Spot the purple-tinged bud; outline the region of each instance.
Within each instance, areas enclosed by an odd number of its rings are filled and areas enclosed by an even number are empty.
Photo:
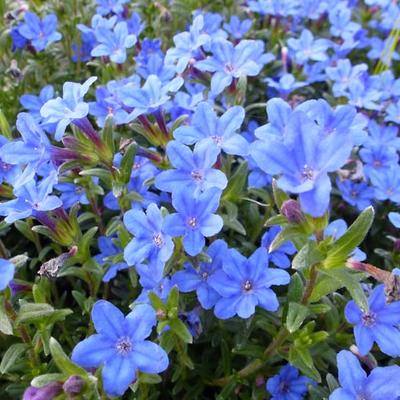
[[[393,247],[393,251],[397,253],[400,252],[400,240],[396,240],[394,243]]]
[[[75,375],[71,376],[64,382],[63,387],[64,392],[68,395],[73,396],[78,395],[82,390],[85,384],[84,380],[80,377]]]
[[[296,224],[300,224],[304,219],[304,215],[301,209],[301,207],[299,203],[295,200],[291,199],[284,201],[281,207],[281,213],[287,218],[289,223]]]
[[[30,387],[25,390],[22,400],[51,400],[61,393],[62,389],[62,383],[58,382],[53,382],[41,388]]]
[[[257,387],[260,387],[265,385],[265,379],[262,375],[258,375],[256,378],[255,383]]]

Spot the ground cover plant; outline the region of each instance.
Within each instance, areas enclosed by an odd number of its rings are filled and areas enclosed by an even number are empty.
[[[400,90],[399,65],[400,7],[395,0],[161,0],[157,2],[121,0],[0,0],[0,355],[0,398],[29,400],[74,399],[149,399],[400,400],[400,240],[400,177],[399,154]]]

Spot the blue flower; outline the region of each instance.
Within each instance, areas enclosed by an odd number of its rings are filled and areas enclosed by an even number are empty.
[[[126,106],[134,108],[134,109],[129,115],[126,122],[129,122],[144,114],[157,112],[163,104],[164,105],[170,98],[168,93],[177,91],[183,85],[183,80],[181,77],[177,77],[168,82],[163,82],[155,75],[150,75],[141,89],[133,88],[129,83],[122,88],[120,93],[123,102]]]
[[[165,219],[165,232],[174,237],[182,236],[184,249],[189,255],[194,256],[201,252],[205,243],[205,237],[210,237],[218,233],[223,228],[223,219],[218,215],[214,214],[219,206],[221,191],[215,188],[208,189],[195,197],[193,193],[185,188],[178,188],[172,194],[172,204],[177,213],[168,215]]]
[[[173,192],[178,186],[185,186],[187,190],[193,191],[196,194],[213,187],[223,190],[227,185],[227,179],[223,172],[217,169],[211,167],[216,163],[219,152],[217,148],[206,145],[196,145],[193,152],[186,146],[176,141],[172,141],[167,144],[166,152],[171,163],[176,169],[161,172],[156,178],[155,182],[155,186],[162,191]]]
[[[21,175],[21,168],[17,165],[13,165],[8,163],[3,160],[2,155],[2,148],[6,146],[10,143],[6,138],[0,135],[0,183],[6,182],[12,185],[14,185],[18,179]]]
[[[92,320],[97,333],[80,342],[74,349],[72,353],[72,361],[85,368],[96,368],[102,366],[103,387],[107,394],[113,396],[122,396],[130,384],[137,379],[137,370],[146,373],[158,373],[164,371],[168,366],[168,356],[160,346],[146,339],[151,333],[156,321],[155,313],[151,306],[144,304],[136,305],[130,313],[125,318],[120,310],[110,303],[104,300],[100,300],[95,303],[92,310]]]
[[[231,248],[229,256],[223,262],[222,269],[215,272],[209,279],[209,285],[222,297],[217,302],[214,309],[215,315],[220,319],[227,319],[232,317],[237,314],[240,318],[248,318],[253,315],[257,306],[269,311],[276,311],[279,307],[279,303],[275,293],[269,287],[273,285],[284,285],[290,282],[290,276],[287,272],[280,269],[274,269],[268,268],[268,254],[267,250],[263,248],[258,248],[249,259],[240,254],[237,250]]]
[[[81,204],[86,205],[90,203],[86,195],[85,189],[77,184],[68,182],[61,182],[54,187],[61,192],[60,197],[63,203],[64,209],[69,209],[76,204]]]
[[[124,4],[128,2],[128,0],[96,0],[98,7],[96,8],[96,12],[101,15],[105,16],[111,13],[117,14],[121,14],[124,10]]]
[[[234,39],[241,39],[250,29],[253,23],[251,19],[246,19],[242,21],[238,18],[240,17],[233,15],[235,16],[231,16],[229,23],[224,23],[223,27],[224,27],[225,31],[229,33]]]
[[[400,123],[400,100],[399,100],[395,103],[393,103],[388,106],[386,110],[386,114],[385,121],[392,122],[397,124]]]
[[[34,119],[39,123],[42,121],[42,117],[40,113],[40,109],[46,102],[54,97],[54,90],[52,85],[45,85],[41,90],[38,96],[30,94],[25,94],[20,97],[20,102],[23,107],[28,110]]]
[[[218,95],[236,79],[246,76],[254,76],[258,75],[265,64],[273,60],[274,56],[264,53],[264,45],[262,41],[248,40],[243,40],[235,46],[230,42],[224,39],[215,39],[211,44],[211,48],[212,56],[204,60],[199,61],[195,63],[195,67],[201,71],[213,72],[211,83],[211,90],[214,95]]]
[[[269,260],[274,263],[278,267],[286,269],[290,267],[291,263],[290,259],[289,259],[288,255],[292,255],[296,252],[296,248],[294,246],[291,242],[286,242],[275,250],[269,253]],[[280,226],[274,226],[264,233],[261,240],[261,246],[268,250],[271,243],[281,230]]]
[[[15,265],[6,259],[0,258],[0,291],[5,289],[13,279],[15,271]]]
[[[388,169],[385,169],[381,171],[370,171],[369,176],[374,189],[375,198],[382,201],[389,200],[396,203],[400,204],[400,167],[396,165]]]
[[[66,128],[71,122],[85,118],[89,111],[89,105],[83,101],[83,98],[88,91],[91,84],[96,81],[97,77],[91,77],[82,84],[71,82],[64,83],[63,88],[63,97],[57,97],[56,99],[52,99],[46,102],[42,107],[40,111],[42,117],[46,119],[47,122],[52,123],[56,123],[57,125],[55,133],[55,139],[59,141],[64,134]]]
[[[359,210],[363,210],[367,207],[371,205],[374,197],[374,189],[368,185],[366,181],[356,182],[349,179],[341,180],[337,179],[337,186],[341,193],[342,197],[346,202],[355,207]]]
[[[285,136],[269,135],[262,136],[264,140],[258,140],[251,145],[251,155],[262,170],[270,175],[282,175],[278,180],[278,185],[281,189],[293,193],[298,193],[303,210],[313,216],[322,216],[327,209],[329,204],[331,188],[331,182],[327,172],[334,172],[344,164],[350,155],[353,145],[350,135],[333,133],[325,134],[313,120],[301,111],[295,111],[291,115],[285,129]],[[339,147],[341,151],[337,151]]]
[[[360,399],[371,400],[397,400],[400,395],[400,387],[398,383],[400,379],[400,367],[396,365],[392,366],[374,368],[368,376],[360,364],[356,356],[350,352],[343,350],[337,355],[337,360],[340,388],[337,389],[330,395],[329,400],[356,400]]]
[[[367,148],[361,149],[359,153],[362,160],[365,163],[364,168],[365,174],[369,177],[374,174],[383,172],[386,170],[390,169],[393,165],[397,165],[399,157],[395,148],[393,147],[387,147],[383,145],[372,145]]]
[[[278,374],[267,380],[266,387],[267,390],[272,396],[271,400],[302,400],[308,391],[308,385],[315,384],[309,377],[299,375],[299,371],[294,367],[288,364],[281,368]]]
[[[245,113],[243,108],[239,106],[232,107],[225,112],[221,117],[217,116],[212,106],[207,102],[200,102],[193,115],[190,125],[180,127],[174,131],[174,138],[180,142],[189,145],[200,142],[206,145],[215,147],[223,151],[228,154],[244,156],[248,154],[248,150],[249,146],[245,138],[235,133],[240,129],[244,119]]]
[[[390,221],[396,228],[400,228],[400,213],[394,212],[390,212],[388,215]]]
[[[165,220],[160,210],[155,203],[151,203],[148,207],[145,214],[142,210],[129,210],[124,215],[124,223],[127,229],[135,236],[124,249],[124,259],[130,265],[136,265],[141,263],[147,259],[150,265],[161,266],[161,270],[165,263],[172,255],[174,247],[173,241],[169,235],[165,233]]]
[[[119,22],[114,26],[113,31],[104,27],[100,27],[96,28],[95,33],[96,38],[99,43],[91,52],[91,55],[95,57],[100,56],[108,56],[114,63],[123,64],[126,60],[126,49],[134,46],[137,40],[135,35],[129,34],[128,27],[126,22]]]
[[[361,310],[357,304],[352,300],[345,306],[345,316],[348,322],[354,325],[354,333],[357,346],[362,355],[367,355],[376,341],[381,351],[392,357],[396,357],[400,356],[400,331],[397,326],[400,322],[400,301],[387,303],[384,291],[384,285],[378,285],[372,292],[368,300],[369,310]]]
[[[224,261],[228,247],[226,243],[222,240],[217,240],[208,247],[206,254],[210,257],[210,262],[201,262],[197,268],[195,268],[189,263],[184,263],[184,269],[175,273],[172,278],[173,283],[177,285],[180,291],[185,293],[187,292],[196,291],[197,297],[202,307],[207,310],[212,308],[220,298],[220,295],[209,285],[209,280],[216,271],[220,270]]]
[[[368,131],[369,135],[365,142],[363,143],[364,147],[370,147],[376,145],[383,145],[387,147],[393,147],[397,150],[400,150],[400,138],[397,136],[398,132],[398,128],[395,126],[389,126],[379,125],[376,121],[371,119],[368,124]]]
[[[268,83],[268,87],[278,90],[279,95],[285,98],[292,92],[299,88],[306,86],[306,83],[297,81],[293,75],[288,73],[284,73],[277,82],[275,79],[269,78],[264,79]]]
[[[56,31],[57,27],[57,17],[53,14],[45,16],[43,20],[40,20],[38,16],[31,12],[26,12],[24,16],[25,23],[21,24],[18,29],[19,34],[31,42],[36,51],[41,51],[45,49],[48,45],[61,39],[62,35]]]
[[[315,61],[326,61],[328,58],[327,51],[331,46],[331,41],[324,39],[315,39],[312,33],[308,30],[304,29],[298,39],[290,38],[287,43],[290,49],[294,54],[295,61],[300,64],[304,64],[310,60]]]
[[[56,171],[54,171],[45,178],[38,183],[33,179],[32,179],[16,189],[14,189],[15,199],[6,202],[0,203],[0,215],[6,216],[5,221],[10,224],[17,220],[26,218],[32,215],[35,216],[36,212],[48,211],[53,210],[62,206],[62,201],[56,196],[50,195],[57,180],[57,176]]]

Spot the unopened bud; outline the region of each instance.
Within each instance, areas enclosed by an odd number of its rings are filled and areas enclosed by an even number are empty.
[[[295,224],[299,224],[300,223],[304,220],[304,216],[300,205],[297,200],[290,199],[285,201],[284,201],[281,207],[281,213],[287,218],[289,223]]]
[[[51,400],[61,393],[62,389],[62,384],[59,382],[53,382],[41,388],[30,387],[24,391],[22,400]]]
[[[64,382],[63,387],[64,392],[68,395],[73,395],[71,396],[77,395],[81,392],[85,383],[83,379],[81,377],[74,375],[76,376],[71,376]]]

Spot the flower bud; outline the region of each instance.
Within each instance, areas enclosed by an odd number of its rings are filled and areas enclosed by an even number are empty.
[[[55,398],[62,390],[62,384],[59,382],[53,382],[43,387],[39,388],[32,387],[32,386],[25,390],[22,400],[51,400]]]
[[[64,382],[63,387],[64,392],[68,395],[73,395],[71,396],[77,395],[81,392],[85,383],[83,379],[81,377],[74,375],[75,376],[71,376]]]
[[[289,223],[295,224],[299,224],[300,223],[304,220],[304,216],[300,205],[296,200],[290,199],[285,201],[284,201],[281,207],[281,213],[287,218]]]

